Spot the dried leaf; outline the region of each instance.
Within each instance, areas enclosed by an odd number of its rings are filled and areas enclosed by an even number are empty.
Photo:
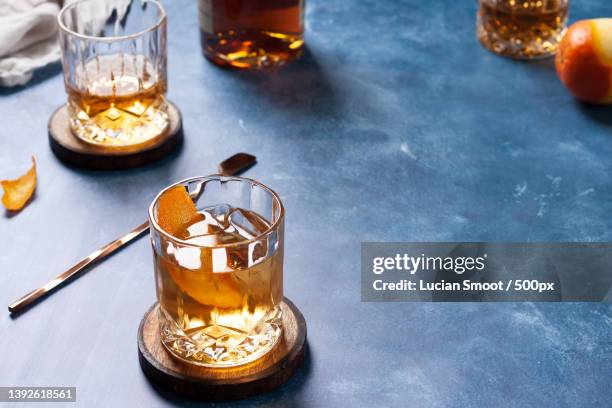
[[[13,211],[17,211],[23,208],[31,197],[36,187],[36,165],[35,158],[32,156],[32,166],[26,174],[14,180],[4,180],[0,181],[1,186],[4,190],[4,195],[2,198],[2,202],[6,209]]]

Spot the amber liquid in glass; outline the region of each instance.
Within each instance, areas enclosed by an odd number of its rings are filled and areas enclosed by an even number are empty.
[[[202,48],[206,57],[220,65],[238,68],[262,68],[281,65],[297,58],[301,55],[303,43],[303,0],[199,0],[198,5],[199,9],[200,35]]]
[[[164,97],[167,87],[164,80],[158,80],[153,67],[143,55],[112,54],[98,56],[77,67],[75,71],[74,86],[67,83],[68,105],[71,115],[71,127],[73,132],[84,141],[95,144],[113,146],[126,146],[144,143],[162,134],[168,126],[168,117],[166,113],[166,102]]]
[[[499,54],[520,59],[529,59],[549,56],[554,54],[564,31],[568,15],[568,0],[539,0],[535,1],[505,0],[480,0],[477,35],[484,46]]]
[[[175,237],[198,246],[188,247],[178,247],[169,252],[169,256],[155,256],[158,295],[162,324],[162,344],[172,352],[190,362],[195,361],[203,365],[230,366],[254,360],[271,349],[279,338],[281,313],[279,305],[282,300],[282,251],[276,250],[271,254],[263,241],[235,247],[219,247],[219,245],[232,244],[248,241],[266,231],[270,226],[263,218],[254,212],[221,205],[201,211],[202,219],[184,227]]]

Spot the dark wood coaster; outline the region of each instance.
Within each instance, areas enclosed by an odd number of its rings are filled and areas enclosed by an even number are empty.
[[[153,384],[188,397],[212,401],[235,400],[270,391],[285,383],[295,372],[302,362],[306,352],[306,323],[302,314],[292,302],[286,298],[281,305],[283,316],[283,334],[274,348],[268,353],[256,361],[238,367],[224,368],[211,368],[188,364],[171,357],[162,344],[159,335],[158,304],[156,303],[148,310],[141,322],[138,332],[138,347],[140,365],[143,372]]]
[[[49,121],[48,128],[50,146],[54,154],[65,163],[79,167],[97,170],[115,170],[135,167],[161,159],[170,153],[182,143],[183,138],[181,114],[176,106],[168,102],[169,127],[167,132],[151,141],[137,146],[129,147],[112,148],[94,145],[82,141],[70,131],[68,112],[66,105],[59,108],[53,113]]]

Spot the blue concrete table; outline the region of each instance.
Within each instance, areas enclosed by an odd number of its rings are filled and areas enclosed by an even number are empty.
[[[1,92],[0,178],[15,177],[27,168],[32,154],[38,158],[39,183],[35,199],[20,215],[0,218],[0,300],[5,305],[47,280],[86,254],[143,221],[148,204],[161,188],[179,179],[214,172],[217,163],[238,150],[256,154],[260,163],[247,173],[279,191],[287,208],[285,278],[285,292],[302,310],[308,321],[311,360],[284,389],[235,404],[239,406],[409,406],[454,407],[612,406],[612,307],[607,304],[392,304],[360,302],[360,241],[610,241],[612,237],[612,110],[581,105],[560,86],[551,61],[523,63],[500,58],[483,49],[474,37],[476,1],[311,0],[307,12],[307,51],[304,59],[273,76],[222,70],[200,57],[195,1],[166,1],[169,17],[169,96],[183,111],[186,144],[178,156],[132,171],[104,173],[66,168],[50,153],[45,130],[50,113],[66,100],[57,64],[40,72],[28,87]],[[95,407],[174,405],[185,401],[152,388],[139,370],[136,347],[136,326],[155,297],[150,245],[141,239],[15,320],[5,312],[0,317],[0,385],[76,386],[79,406]],[[611,11],[602,0],[571,1],[571,20],[600,16]]]

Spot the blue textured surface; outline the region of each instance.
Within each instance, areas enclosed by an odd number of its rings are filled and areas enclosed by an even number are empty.
[[[275,75],[227,71],[212,66],[200,56],[194,1],[166,1],[169,14],[169,96],[183,111],[186,142],[179,156],[133,171],[106,173],[68,169],[58,162],[47,147],[46,126],[50,113],[66,99],[57,65],[44,70],[28,88],[1,92],[0,178],[15,177],[28,166],[30,154],[37,155],[40,180],[35,200],[17,217],[0,217],[0,299],[5,306],[93,250],[143,221],[147,205],[161,188],[181,178],[214,172],[217,163],[238,150],[256,154],[260,163],[247,173],[279,191],[287,208],[285,278],[286,294],[300,307],[308,321],[311,361],[287,386],[271,394],[237,403],[241,406],[455,406],[459,407],[612,406],[612,306],[605,304],[360,304],[359,241],[448,241],[479,240],[512,241],[611,241],[612,188],[610,181],[612,155],[612,110],[578,104],[559,84],[551,62],[521,63],[497,57],[484,50],[474,38],[476,1],[309,0],[307,15],[307,53],[302,60]],[[19,318],[0,317],[0,385],[76,385],[79,406],[160,406],[185,402],[154,390],[142,375],[137,361],[135,329],[155,297],[150,246],[146,239],[133,244]],[[602,0],[572,1],[571,19],[601,16],[611,11]]]

